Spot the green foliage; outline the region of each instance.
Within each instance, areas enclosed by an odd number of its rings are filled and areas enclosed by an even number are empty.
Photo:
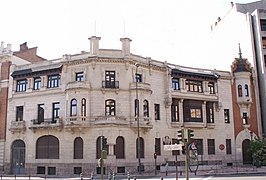
[[[250,143],[250,147],[249,151],[251,152],[253,160],[255,164],[265,162],[266,160],[266,139],[262,138],[256,138],[256,139],[251,141]]]

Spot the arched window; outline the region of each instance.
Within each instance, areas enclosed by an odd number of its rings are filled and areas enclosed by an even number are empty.
[[[36,143],[36,159],[59,159],[59,139],[54,136],[50,135],[46,135],[39,138],[38,139]]]
[[[83,159],[83,139],[81,137],[77,137],[76,139],[75,137],[74,144],[74,159]]]
[[[137,99],[135,99],[134,104],[135,114],[135,118],[138,114],[139,116],[139,100]]]
[[[249,97],[249,88],[247,84],[245,84],[245,96],[248,97]]]
[[[147,100],[144,100],[143,103],[143,116],[145,117],[149,117],[149,104]]]
[[[86,100],[84,97],[81,102],[81,116],[83,117],[82,120],[85,120],[84,116],[85,118],[87,114],[86,113]]]
[[[96,159],[102,158],[101,157],[101,150],[105,150],[107,153],[108,156],[109,152],[109,145],[107,143],[107,138],[103,136],[99,136],[96,141]]]
[[[125,157],[125,145],[124,138],[122,136],[118,136],[120,137],[117,137],[115,146],[114,147],[114,154],[116,155],[116,159],[124,159]]]
[[[115,112],[115,100],[109,99],[105,101],[105,115],[108,116],[115,116],[116,115]]]
[[[140,158],[144,158],[144,141],[142,137],[139,137],[140,150],[139,148],[139,150]],[[138,158],[138,137],[136,140],[136,158]]]
[[[72,99],[70,105],[70,116],[77,116],[77,100],[76,99]]]
[[[240,85],[238,85],[238,97],[242,97],[242,86]]]

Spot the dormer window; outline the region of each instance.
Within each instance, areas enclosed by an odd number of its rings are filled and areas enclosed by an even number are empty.
[[[238,85],[238,97],[242,97],[243,96],[242,93],[242,86],[240,85]]]

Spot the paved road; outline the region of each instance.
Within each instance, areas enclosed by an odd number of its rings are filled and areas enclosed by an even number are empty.
[[[207,176],[200,176],[190,177],[189,180],[266,180],[266,174],[238,174],[234,175],[219,175],[211,176],[213,175]],[[0,180],[80,180],[82,179],[80,177],[72,178],[54,178],[30,177],[20,177],[8,176],[4,176],[0,178]],[[161,177],[137,177],[137,180],[161,180]],[[166,176],[168,177],[163,177],[164,180],[176,180],[175,176]],[[116,177],[116,180],[127,180],[127,178],[125,177]],[[178,180],[186,180],[186,178],[184,177],[179,177]],[[86,177],[85,176],[82,180],[90,180],[90,178]],[[100,177],[98,177],[93,180],[100,180]],[[133,180],[133,177],[131,177],[131,180]]]

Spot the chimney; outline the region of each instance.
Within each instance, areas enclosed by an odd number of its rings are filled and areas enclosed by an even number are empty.
[[[28,49],[27,42],[22,43],[24,44],[20,44],[20,51],[23,51]]]
[[[132,40],[128,38],[120,38],[120,40],[122,43],[122,55],[123,57],[130,56],[130,43]]]
[[[90,54],[93,55],[97,55],[99,50],[99,40],[102,38],[100,37],[93,36],[87,39],[91,40],[90,41]]]
[[[11,44],[7,44],[7,48],[6,48],[8,52],[11,51]]]

